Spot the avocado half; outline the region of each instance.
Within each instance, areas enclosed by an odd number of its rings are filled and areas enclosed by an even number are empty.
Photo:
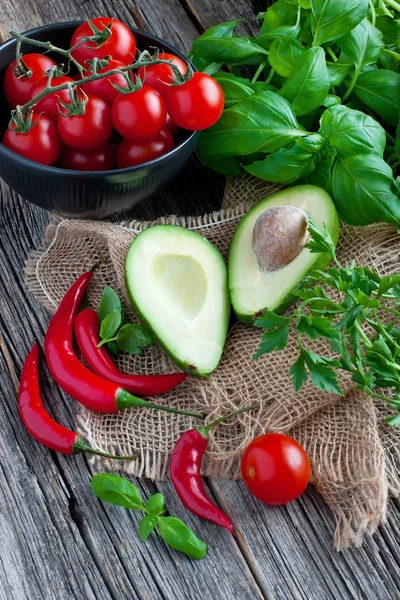
[[[154,336],[176,365],[188,373],[206,377],[217,367],[225,344],[231,308],[228,284],[227,267],[220,253],[208,240],[194,232],[179,226],[160,225],[146,229],[135,238],[127,253],[125,264],[125,282],[131,304],[140,321],[151,330]]]
[[[339,234],[339,219],[332,198],[321,188],[310,185],[303,185],[289,188],[274,194],[256,204],[241,221],[233,237],[230,251],[228,269],[231,300],[235,313],[241,321],[251,323],[263,309],[267,309],[277,312],[283,312],[296,298],[291,293],[303,280],[311,270],[325,268],[332,259],[327,253],[312,253],[306,248],[302,248],[295,258],[281,268],[271,271],[263,270],[253,250],[253,233],[257,220],[264,212],[273,207],[293,206],[311,216],[317,226],[321,229],[325,223],[336,245]]]

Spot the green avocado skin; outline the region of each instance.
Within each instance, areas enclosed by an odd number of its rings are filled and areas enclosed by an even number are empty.
[[[304,275],[303,279],[294,287],[292,291],[299,289],[303,286],[307,277],[311,271],[318,270],[323,270],[332,260],[330,255],[326,253],[321,253],[313,265]],[[262,203],[269,199],[285,192],[285,189],[281,192],[278,192],[254,205],[239,224],[234,234],[232,241],[228,264],[228,272],[230,273],[233,266],[232,249],[235,244],[235,240],[240,236],[240,232],[245,223],[247,216]],[[337,244],[339,237],[339,219],[332,201],[333,213],[333,221],[329,230],[335,245]],[[274,309],[275,313],[280,314],[287,310],[298,298],[290,292],[284,299],[280,305]],[[252,325],[259,314],[242,314],[236,311],[234,305],[233,306],[236,315],[241,322]]]
[[[127,270],[126,265],[127,261],[125,259],[125,268],[124,279],[129,301],[134,312],[143,326],[149,329],[157,342],[176,365],[185,372],[190,375],[202,378],[207,378],[219,364],[216,364],[213,370],[209,372],[200,372],[195,366],[181,360],[177,354],[171,351],[169,347],[158,335],[150,323],[141,312],[135,301],[128,284],[127,279]],[[229,292],[228,277],[226,277],[225,298],[224,323],[221,324],[221,330],[224,332],[224,341],[227,335],[231,311],[230,293]],[[222,263],[223,267],[226,272],[226,265],[220,253],[209,241],[204,238],[215,253],[218,260]],[[139,236],[133,240],[128,250],[126,258],[127,259],[128,255]],[[166,227],[177,227],[175,226],[163,226]]]

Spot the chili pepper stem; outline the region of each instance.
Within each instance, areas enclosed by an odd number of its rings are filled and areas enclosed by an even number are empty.
[[[77,436],[77,438],[73,446],[73,455],[82,452],[86,452],[90,453],[104,457],[109,458],[121,460],[133,460],[140,456],[136,453],[129,456],[120,456],[107,453],[95,449],[87,445],[81,436]]]
[[[213,421],[209,424],[203,427],[197,429],[198,432],[206,438],[208,438],[209,433],[211,429],[220,423],[236,415],[256,408],[255,404],[250,406],[243,407],[232,412],[217,419]]]
[[[204,417],[204,413],[191,412],[151,403],[135,396],[134,396],[121,388],[118,392],[116,400],[117,408],[119,410],[134,407],[145,407],[163,411],[171,413],[178,414],[200,418]]]

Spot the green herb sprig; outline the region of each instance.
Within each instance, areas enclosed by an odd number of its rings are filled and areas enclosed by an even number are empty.
[[[304,287],[293,292],[301,300],[288,317],[265,309],[255,323],[263,332],[260,345],[254,357],[258,358],[275,350],[284,350],[288,343],[290,334],[294,336],[299,349],[299,354],[289,371],[296,391],[300,390],[304,383],[310,379],[314,386],[323,391],[344,394],[337,377],[340,370],[349,372],[357,388],[370,396],[389,402],[390,406],[397,411],[396,415],[387,419],[388,423],[394,426],[400,425],[400,274],[380,277],[376,270],[358,266],[353,262],[343,267],[337,258],[333,241],[327,229],[319,230],[309,217],[310,239],[306,246],[313,253],[325,252],[331,255],[335,266],[323,270],[312,271],[306,280]],[[325,338],[335,357],[318,354],[306,347],[306,338],[313,340]]]
[[[225,109],[219,121],[201,134],[198,147],[205,164],[226,175],[236,175],[247,172],[263,180],[285,184],[296,182],[314,184],[324,188],[333,198],[342,219],[353,225],[365,225],[379,221],[392,223],[400,227],[399,185],[396,181],[400,165],[400,130],[398,126],[400,113],[400,2],[389,0],[277,0],[259,17],[262,22],[259,37],[242,37],[234,34],[238,20],[220,24],[205,31],[193,44],[191,56],[198,69],[213,75],[224,91]]]
[[[139,324],[124,324],[124,311],[120,300],[116,292],[111,287],[106,286],[104,290],[98,310],[98,314],[100,321],[100,334],[101,342],[98,347],[106,344],[108,349],[113,353],[117,354],[122,351],[133,354],[141,354],[143,348],[153,344],[154,340],[150,332]]]
[[[160,492],[153,495],[144,504],[140,494],[139,489],[128,480],[115,474],[96,474],[91,481],[91,488],[94,494],[103,501],[130,509],[144,512],[145,514],[139,525],[139,538],[144,542],[149,536],[155,530],[170,547],[184,553],[189,557],[198,560],[204,558],[207,550],[206,544],[196,536],[194,532],[178,518],[166,515],[164,496]]]

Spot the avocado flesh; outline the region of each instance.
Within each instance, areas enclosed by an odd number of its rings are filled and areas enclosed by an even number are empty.
[[[253,251],[252,240],[254,226],[259,216],[266,210],[275,206],[292,205],[310,214],[316,225],[322,229],[324,222],[336,244],[339,233],[339,223],[337,213],[330,196],[320,187],[305,185],[286,189],[272,195],[255,205],[241,221],[233,237],[229,258],[229,283],[232,305],[239,319],[245,322],[252,322],[260,311],[266,308],[278,312],[283,310],[295,300],[291,293],[311,270],[322,269],[329,264],[331,257],[326,254],[311,253],[307,248],[303,248],[297,256],[285,266],[275,271],[266,271],[261,268]]]
[[[221,357],[226,338],[230,313],[230,303],[226,265],[222,257],[215,247],[203,237],[183,227],[159,225],[145,230],[136,237],[128,251],[125,264],[125,281],[131,304],[140,321],[150,329],[159,343],[178,366],[187,372],[205,377],[211,373],[217,366]]]

